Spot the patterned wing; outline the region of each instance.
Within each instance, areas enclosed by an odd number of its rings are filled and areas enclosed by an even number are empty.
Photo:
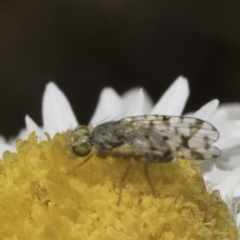
[[[170,161],[174,158],[180,158],[204,160],[214,158],[220,155],[220,150],[211,144],[219,138],[219,134],[216,128],[209,123],[199,119],[191,117],[168,116],[152,115],[143,115],[145,116],[128,117],[116,122],[121,128],[121,135],[122,143],[111,149],[112,154],[130,156],[137,156],[146,158],[148,161],[157,162],[161,162]]]

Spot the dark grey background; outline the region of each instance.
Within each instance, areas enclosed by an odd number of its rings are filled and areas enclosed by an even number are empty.
[[[21,1],[1,0],[0,5],[0,107],[1,111],[0,124],[0,134],[7,136],[17,134],[18,130],[24,126],[24,117],[27,113],[39,124],[41,124],[41,100],[45,84],[51,80],[55,81],[68,97],[80,122],[87,123],[95,108],[100,91],[104,86],[112,86],[117,92],[121,93],[134,86],[144,86],[155,102],[171,83],[181,74],[190,80],[191,95],[185,111],[195,110],[208,101],[214,98],[218,98],[223,102],[240,101],[240,0],[197,1],[189,0],[88,0],[27,0]]]

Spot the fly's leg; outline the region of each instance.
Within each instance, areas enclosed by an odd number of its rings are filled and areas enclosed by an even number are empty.
[[[150,187],[152,193],[154,197],[158,197],[158,195],[153,186],[150,178],[148,172],[148,161],[146,161],[144,167],[144,173]]]
[[[73,169],[66,173],[68,174],[72,173],[75,169],[88,162],[90,158],[92,155],[91,155],[87,157],[84,161],[80,163],[75,166],[74,167]]]
[[[118,198],[117,206],[119,206],[121,201],[121,195],[124,181],[125,181],[128,174],[133,164],[134,160],[135,159],[131,158],[130,162],[125,171],[120,182],[120,190]]]

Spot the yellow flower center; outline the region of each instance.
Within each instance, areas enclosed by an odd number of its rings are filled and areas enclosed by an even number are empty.
[[[198,164],[192,161],[181,159],[168,163],[161,164],[157,163],[149,163],[148,169],[150,180],[159,197],[154,197],[144,174],[144,163],[138,161],[134,162],[123,185],[121,200],[121,204],[117,206],[119,190],[119,183],[128,165],[129,161],[109,157],[102,159],[93,155],[89,161],[67,174],[73,168],[86,158],[77,157],[67,149],[64,134],[58,134],[52,139],[38,143],[36,136],[32,133],[27,141],[17,140],[17,153],[5,152],[0,163],[0,239],[69,239],[154,239],[168,240],[181,239],[195,239],[199,240],[212,239],[238,239],[235,223],[226,205],[221,199],[217,190],[209,194],[206,189]]]

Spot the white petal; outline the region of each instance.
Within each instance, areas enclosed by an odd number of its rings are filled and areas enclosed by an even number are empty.
[[[223,104],[225,105],[220,105],[219,109],[217,110],[213,120],[213,123],[220,133],[220,138],[218,142],[216,144],[219,148],[223,150],[233,148],[240,145],[240,105],[238,104]]]
[[[104,88],[101,93],[99,99],[96,110],[95,111],[90,121],[91,124],[95,125],[99,123],[99,122],[103,123],[105,121],[111,120],[114,118],[123,116],[124,112],[124,107],[123,102],[120,96],[111,88]]]
[[[235,137],[233,134],[232,139],[230,136],[224,137],[224,135],[221,130],[217,127],[218,131],[219,129],[220,135],[220,139],[215,143],[213,144],[216,146],[220,149],[225,151],[226,150],[231,149],[236,147],[240,148],[239,147],[240,142],[239,137]],[[236,132],[240,134],[238,130]]]
[[[144,94],[142,89],[139,89],[139,90],[132,100],[132,102],[125,106],[126,110],[126,116],[136,116],[145,114],[143,112],[144,97]]]
[[[239,198],[240,196],[240,184],[238,184],[238,186],[236,188],[233,196],[236,198],[238,197]],[[239,199],[239,200],[240,200],[240,199]]]
[[[5,151],[16,152],[16,147],[13,146],[13,145],[1,143],[0,146],[0,157],[2,157],[2,156]]]
[[[18,139],[22,139],[26,140],[27,139],[29,135],[27,130],[26,128],[22,128],[19,132],[16,138],[16,136],[10,136],[10,138],[8,140],[7,144],[8,144],[13,147],[14,147],[14,151],[16,152],[16,148],[15,147],[17,138]]]
[[[43,98],[42,110],[43,120],[44,130],[46,131],[52,136],[57,132],[61,132],[74,127],[78,125],[78,123],[71,107],[66,97],[61,90],[57,87],[55,83],[51,82],[46,85],[46,86]]]
[[[40,129],[36,123],[27,115],[25,117],[26,130],[27,128],[28,134],[29,134],[33,132],[34,130],[37,136],[38,134],[39,136],[40,130]]]
[[[12,145],[14,146],[17,139],[21,139],[25,140],[28,139],[29,135],[29,133],[26,128],[22,128],[22,130],[21,128],[17,135],[17,138],[16,136],[12,136],[9,138],[9,142],[11,146]]]
[[[240,104],[238,103],[232,103],[230,104],[221,104],[218,109],[215,115],[214,120],[214,121],[218,122],[225,121],[226,119],[230,120],[229,119],[235,120],[240,119]]]
[[[204,176],[204,174],[209,172],[213,170],[214,168],[214,159],[210,159],[212,160],[202,161],[198,161],[198,162],[200,166],[201,171],[203,174]]]
[[[197,111],[195,112],[193,116],[197,118],[199,118],[206,121],[211,123],[214,115],[217,109],[219,104],[219,100],[218,99],[214,99],[203,106]]]
[[[126,107],[130,106],[136,96],[139,92],[140,91],[139,88],[133,88],[125,92],[122,96],[124,106]],[[143,106],[143,112],[138,114],[140,115],[145,114],[149,114],[151,110],[153,107],[153,102],[149,95],[145,89],[142,89],[144,97]]]
[[[239,166],[240,166],[240,145],[236,146],[235,147],[223,150],[221,149],[222,151],[221,156],[215,159],[215,164],[218,168],[226,170],[232,170]],[[216,143],[215,145],[217,145]]]
[[[218,170],[213,170],[209,172],[204,174],[204,179],[207,185],[212,185],[212,186],[217,184],[221,182],[229,175],[230,171]]]
[[[5,137],[1,135],[0,136],[0,144],[3,143],[5,143],[3,144],[7,143],[7,141]]]
[[[151,112],[152,114],[167,115],[181,115],[189,95],[189,89],[188,82],[186,78],[180,76],[175,81],[164,94],[160,99]]]
[[[231,205],[233,197],[234,192],[236,188],[240,182],[240,167],[239,167],[230,172],[230,173],[223,181],[213,187],[213,189],[218,189],[220,192],[222,198],[231,208]]]

